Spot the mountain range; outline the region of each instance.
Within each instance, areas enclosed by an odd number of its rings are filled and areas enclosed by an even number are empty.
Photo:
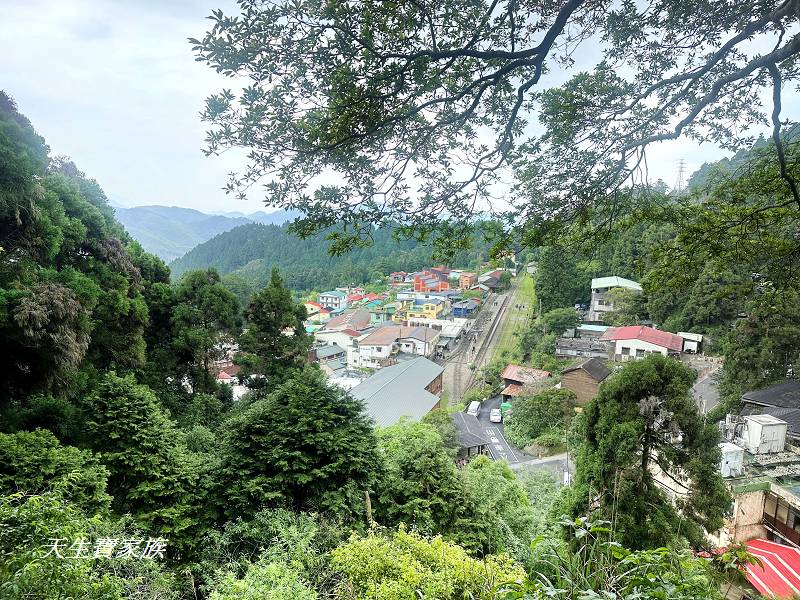
[[[301,213],[281,210],[269,213],[262,211],[247,214],[243,213],[209,214],[193,209],[171,206],[152,205],[127,208],[115,207],[116,216],[130,234],[141,243],[144,249],[169,262],[182,256],[198,245],[218,235],[239,226],[256,223],[265,224],[282,224],[297,217]]]

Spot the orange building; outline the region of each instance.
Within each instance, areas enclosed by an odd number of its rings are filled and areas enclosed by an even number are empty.
[[[477,277],[476,273],[466,272],[462,272],[459,277],[459,287],[463,290],[469,289],[477,283]]]
[[[416,273],[413,281],[414,291],[421,292],[439,292],[450,289],[449,278],[448,274],[438,269],[426,269],[420,273]]]

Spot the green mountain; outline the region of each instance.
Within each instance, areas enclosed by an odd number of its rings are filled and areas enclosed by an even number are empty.
[[[397,270],[412,271],[431,265],[431,250],[429,246],[412,241],[396,241],[390,229],[375,230],[372,246],[357,248],[340,257],[332,257],[327,253],[328,243],[325,232],[302,240],[289,233],[286,226],[247,224],[223,233],[199,245],[170,265],[175,280],[189,270],[213,267],[238,284],[255,289],[267,284],[272,267],[278,267],[287,285],[296,290],[322,289],[349,283],[366,283],[378,276]],[[488,248],[480,245],[471,251],[459,254],[452,263],[453,267],[472,267],[487,258]]]
[[[140,242],[145,249],[168,261],[183,255],[194,247],[218,234],[248,222],[245,218],[233,218],[207,214],[192,209],[162,206],[141,206],[130,208],[115,208],[117,218],[131,235]]]
[[[129,208],[115,208],[117,218],[131,235],[142,244],[145,249],[168,261],[178,258],[196,246],[219,234],[244,224],[253,223],[282,224],[295,218],[295,214],[285,211],[277,211],[270,213],[262,211],[249,214],[238,213],[218,214],[207,214],[193,209],[154,205]]]

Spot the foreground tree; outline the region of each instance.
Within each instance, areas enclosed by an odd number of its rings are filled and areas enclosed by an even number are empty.
[[[768,122],[760,101],[764,90],[773,90],[772,128],[780,132],[781,89],[798,79],[793,59],[800,53],[797,1],[739,2],[649,0],[643,3],[572,0],[541,2],[455,0],[373,4],[240,0],[241,14],[232,17],[215,10],[212,28],[202,40],[191,40],[198,58],[222,73],[248,79],[241,94],[225,91],[208,99],[204,117],[210,124],[207,153],[214,154],[233,146],[249,148],[249,165],[231,180],[229,190],[241,193],[263,180],[271,204],[302,209],[307,215],[298,228],[305,233],[343,222],[348,228],[335,238],[334,251],[369,237],[375,223],[401,223],[409,235],[425,236],[443,215],[451,215],[442,234],[462,240],[469,238],[472,214],[484,210],[494,182],[513,161],[521,182],[512,212],[521,218],[506,229],[533,247],[573,226],[606,232],[630,198],[618,193],[623,185],[644,183],[645,151],[650,145],[682,136],[735,148],[747,126]],[[594,67],[576,64],[576,49],[589,40],[603,40]],[[559,89],[543,90],[545,71],[558,66],[569,78]],[[342,184],[314,186],[314,178],[326,171],[336,172]],[[532,136],[525,127],[537,118],[545,128],[541,136]],[[797,187],[783,169],[784,186],[798,202]]]
[[[327,512],[347,517],[364,512],[364,493],[372,483],[379,460],[371,424],[363,412],[363,405],[338,388],[327,384],[323,375],[316,367],[308,366],[267,396],[231,417],[223,426],[222,461],[219,476],[221,494],[225,500],[225,511],[228,516],[251,515],[266,506],[282,506]]]
[[[704,422],[690,393],[695,377],[693,372],[676,360],[651,354],[645,359],[630,363],[620,372],[604,383],[599,394],[584,410],[582,428],[583,438],[576,464],[576,484],[571,492],[571,509],[574,516],[593,514],[613,522],[615,533],[626,546],[632,548],[651,548],[667,545],[679,536],[685,536],[694,544],[702,543],[702,528],[713,532],[720,527],[731,500],[719,473],[719,432],[714,424]],[[654,478],[654,468],[664,474],[663,479],[679,492],[674,507]]]
[[[213,391],[213,379],[210,369],[212,361],[219,357],[219,344],[223,336],[237,334],[240,322],[238,301],[232,293],[224,287],[216,270],[210,269],[206,271],[193,271],[183,277],[177,287],[175,294],[175,305],[173,311],[173,321],[175,332],[174,346],[178,354],[178,361],[185,366],[186,373],[192,384],[193,391]]]
[[[573,538],[582,540],[577,548],[556,539],[538,539],[534,545],[539,558],[529,570],[529,576],[522,584],[513,587],[521,594],[513,598],[523,597],[530,600],[590,598],[637,598],[652,600],[667,598],[678,600],[722,600],[723,596],[719,590],[719,579],[707,560],[695,556],[691,551],[666,548],[631,551],[610,539],[610,523],[579,518],[561,523]]]
[[[86,442],[95,450],[101,453],[101,459],[109,471],[108,490],[113,497],[112,508],[119,513],[131,513],[141,525],[171,539],[175,547],[181,550],[190,550],[195,541],[201,524],[209,515],[204,514],[202,496],[208,491],[203,479],[209,466],[197,463],[183,445],[178,430],[161,407],[153,393],[145,386],[136,384],[132,376],[120,377],[112,372],[105,375],[96,389],[84,402]]]
[[[546,312],[562,308],[572,308],[574,304],[584,301],[588,296],[588,287],[579,273],[575,257],[567,250],[563,248],[547,248],[542,251],[538,265],[536,276],[536,295],[540,302],[542,311]]]
[[[254,295],[246,308],[245,315],[248,325],[245,332],[240,336],[239,345],[244,355],[236,358],[243,367],[243,375],[257,374],[265,376],[272,386],[276,386],[289,378],[307,362],[311,338],[306,332],[303,322],[307,317],[305,307],[294,301],[290,291],[284,286],[277,269],[273,269],[269,285]]]
[[[514,443],[522,447],[536,443],[536,439],[546,433],[551,432],[558,436],[563,443],[566,428],[575,414],[574,409],[577,403],[575,394],[571,390],[550,388],[531,396],[518,397],[514,402],[513,413],[508,419],[506,430],[509,438]]]
[[[477,600],[495,600],[509,583],[522,578],[525,572],[505,555],[491,556],[482,561],[470,557],[464,549],[439,538],[426,538],[417,533],[402,530],[379,533],[372,532],[365,537],[354,536],[345,544],[331,552],[332,568],[343,576],[336,597],[376,600],[422,597],[443,600],[459,600],[463,598],[473,598]]]
[[[464,501],[465,491],[464,484],[454,463],[454,454],[447,450],[437,429],[430,424],[403,422],[378,430],[378,438],[385,461],[384,471],[375,486],[373,501],[375,520],[381,524],[393,526],[402,523],[426,533],[448,533],[454,531],[468,510]]]

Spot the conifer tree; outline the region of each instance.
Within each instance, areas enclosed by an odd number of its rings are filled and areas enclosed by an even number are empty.
[[[731,501],[718,469],[721,456],[718,446],[719,432],[715,424],[704,422],[690,391],[696,375],[677,360],[655,354],[631,363],[603,384],[597,397],[586,406],[582,426],[583,438],[576,465],[576,485],[572,491],[571,504],[573,515],[577,517],[590,513],[611,521],[622,544],[632,548],[663,547],[683,535],[693,543],[702,544],[702,527],[711,532],[720,528]],[[663,479],[680,492],[672,504],[654,476],[654,470],[664,473]]]
[[[247,328],[240,338],[240,348],[244,354],[238,359],[243,368],[243,375],[254,374],[264,375],[273,387],[286,379],[306,362],[311,339],[305,330],[303,323],[307,316],[304,306],[294,301],[290,291],[284,286],[277,269],[272,269],[270,284],[255,294],[246,308]]]

